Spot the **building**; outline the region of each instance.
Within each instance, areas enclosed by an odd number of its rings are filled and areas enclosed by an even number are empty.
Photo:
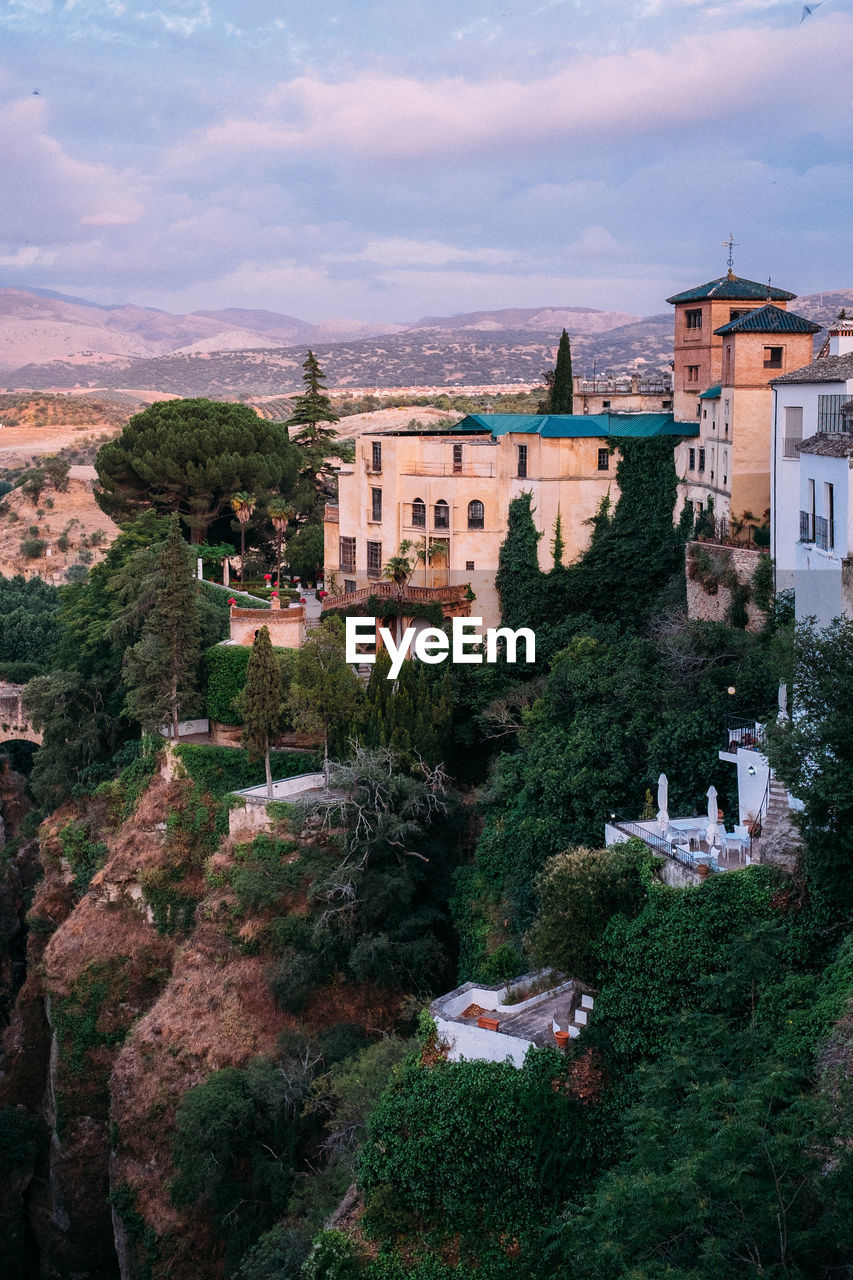
[[[797,618],[815,617],[823,627],[838,615],[853,616],[853,520],[850,469],[853,456],[853,320],[841,319],[830,327],[828,338],[817,359],[773,381],[773,487],[771,549],[776,562],[777,589],[795,588]]]
[[[821,326],[786,310],[791,293],[729,274],[668,299],[675,307],[674,414],[679,420],[697,420],[698,438],[686,440],[676,453],[683,500],[712,513],[718,533],[740,536],[752,525],[762,525],[771,506],[771,380],[810,361],[814,336]]]
[[[538,559],[543,570],[551,567],[551,544],[558,511],[565,545],[564,562],[571,563],[588,547],[591,520],[603,498],[618,496],[611,445],[623,438],[694,435],[696,422],[677,423],[671,413],[610,414],[564,415],[470,415],[450,430],[438,432],[394,431],[359,437],[354,464],[339,469],[339,502],[327,508],[325,528],[325,578],[327,587],[345,597],[363,591],[382,578],[384,565],[405,541],[421,551],[411,585],[435,589],[469,585],[477,600],[470,611],[489,627],[499,621],[499,604],[494,584],[500,549],[506,535],[509,503],[523,492],[533,492],[534,520],[542,533]]]

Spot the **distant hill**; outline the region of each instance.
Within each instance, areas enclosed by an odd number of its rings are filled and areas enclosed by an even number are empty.
[[[243,308],[202,311],[183,316],[130,305],[103,307],[37,291],[0,289],[0,381],[10,388],[132,388],[173,395],[246,396],[286,395],[300,388],[301,367],[309,343],[317,353],[332,389],[371,388],[382,389],[500,384],[534,385],[553,364],[560,332],[564,327],[571,333],[575,372],[585,375],[668,369],[672,358],[672,311],[641,318],[623,312],[577,307],[518,308],[424,317],[411,325],[369,325],[346,319],[314,325],[288,314]],[[826,325],[843,305],[853,312],[853,288],[798,297],[791,308]]]
[[[554,366],[561,325],[549,335],[524,331],[415,330],[355,341],[314,344],[314,348],[332,389],[376,387],[383,389],[426,386],[459,386],[503,383],[531,385],[541,381],[543,371]],[[187,352],[88,370],[63,362],[24,366],[6,377],[10,386],[42,388],[78,385],[94,387],[151,387],[176,395],[277,395],[300,389],[304,346],[217,352]],[[671,360],[672,316],[664,314],[596,334],[577,334],[573,339],[575,369],[580,374],[596,372],[667,369]]]

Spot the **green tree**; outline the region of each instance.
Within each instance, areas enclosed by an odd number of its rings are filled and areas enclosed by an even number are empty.
[[[503,624],[515,628],[529,624],[535,617],[535,601],[542,576],[539,569],[537,547],[541,534],[536,528],[533,519],[532,492],[526,491],[509,502],[507,537],[501,546],[495,584],[500,596]]]
[[[199,399],[157,402],[130,420],[118,438],[101,447],[95,461],[99,479],[95,497],[104,512],[123,522],[151,507],[159,514],[177,512],[190,531],[193,543],[203,541],[210,526],[227,511],[232,494],[240,490],[290,492],[296,483],[300,451],[289,441],[285,427],[260,418],[249,406]]]
[[[571,414],[573,410],[573,385],[572,362],[570,340],[567,331],[563,329],[559,343],[554,375],[550,390],[549,401],[549,412],[556,414]]]
[[[167,540],[158,554],[146,587],[151,591],[153,602],[146,614],[139,641],[128,649],[125,659],[126,712],[149,732],[155,731],[164,723],[170,723],[172,740],[177,741],[181,708],[186,709],[196,691],[201,647],[201,621],[199,612],[197,580],[193,571],[192,556],[181,535],[177,516],[172,517]],[[128,606],[132,611],[144,606],[144,593]]]
[[[330,733],[342,730],[357,718],[364,700],[363,688],[356,674],[345,658],[343,622],[339,619],[326,619],[322,625],[309,633],[302,648],[298,651],[290,694],[290,706],[295,725],[306,732],[323,734],[324,772],[327,788],[329,783],[329,747]]]
[[[813,904],[825,924],[853,919],[853,881],[850,870],[853,853],[853,620],[839,618],[823,631],[810,622],[799,625],[795,632],[792,717],[770,725],[767,755],[781,780],[805,805],[800,820],[804,841],[803,865]]]
[[[38,676],[27,684],[23,697],[23,703],[32,727],[43,735],[43,742],[35,755],[30,785],[39,802],[51,809],[63,800],[85,772],[99,757],[113,723],[112,717],[108,715],[102,690],[96,682],[88,679],[78,670],[64,670]]]
[[[595,982],[598,976],[598,947],[610,918],[617,914],[632,918],[638,914],[645,902],[657,860],[639,839],[599,850],[580,848],[561,853],[548,861],[536,879],[535,890],[539,902],[536,920],[525,943],[538,967],[550,967],[588,982]]]
[[[270,748],[281,728],[284,710],[281,668],[273,650],[268,627],[262,626],[256,634],[248,664],[246,683],[242,698],[242,705],[244,716],[243,745],[249,749],[250,760],[264,759],[268,798],[272,799],[273,795],[270,761]]]
[[[267,512],[273,527],[276,539],[276,589],[280,588],[281,565],[282,555],[282,541],[289,524],[294,519],[295,513],[294,505],[280,496],[270,498],[267,504]]]
[[[321,523],[311,522],[297,528],[293,535],[288,538],[285,550],[288,567],[291,573],[305,581],[314,581],[322,571],[324,556],[324,531]]]
[[[552,540],[551,547],[554,568],[557,569],[561,568],[563,564],[563,556],[565,549],[565,542],[562,535],[562,528],[561,513],[559,505],[554,526],[554,536]]]
[[[236,516],[240,526],[241,548],[240,586],[244,584],[245,553],[245,542],[246,528],[256,507],[256,500],[254,496],[242,490],[230,498],[230,505]]]
[[[330,424],[340,421],[325,390],[325,377],[313,352],[309,349],[302,367],[304,371],[302,378],[306,390],[297,398],[291,417],[284,423],[287,428],[294,427],[300,428],[291,438],[304,449],[314,450],[318,445],[325,449],[336,440],[336,434]]]

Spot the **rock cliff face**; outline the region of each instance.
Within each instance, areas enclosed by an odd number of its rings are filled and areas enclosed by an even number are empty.
[[[39,829],[43,872],[29,915],[28,976],[15,1001],[5,1039],[0,1091],[0,1115],[23,1118],[34,1135],[25,1164],[0,1173],[1,1232],[12,1245],[10,1280],[132,1280],[146,1273],[178,1280],[215,1280],[223,1274],[222,1242],[196,1210],[176,1210],[169,1196],[175,1112],[182,1095],[218,1067],[244,1065],[249,1059],[274,1050],[279,1033],[295,1021],[277,1008],[264,978],[269,959],[252,953],[252,938],[234,933],[229,887],[210,888],[204,867],[212,847],[217,868],[230,864],[231,844],[207,832],[207,845],[198,844],[198,797],[187,780],[156,776],[129,819],[116,826],[99,800],[84,813],[68,804]],[[83,822],[90,838],[107,847],[103,864],[84,891],[63,852],[62,832]]]

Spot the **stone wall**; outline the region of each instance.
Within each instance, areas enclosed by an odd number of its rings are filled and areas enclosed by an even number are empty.
[[[230,638],[234,643],[244,646],[252,646],[256,632],[264,626],[268,627],[273,647],[299,649],[305,641],[305,607],[300,604],[292,605],[285,609],[244,609],[232,605],[230,615]]]
[[[733,571],[742,584],[750,584],[763,552],[747,546],[730,546],[707,542],[688,542],[686,548],[687,601],[688,617],[692,620],[727,622],[732,598],[731,590],[721,580],[728,571]],[[764,623],[764,615],[751,598],[745,605],[748,618],[747,631],[759,631]],[[702,582],[702,575],[697,575],[696,558],[704,553],[714,563],[714,580]]]

